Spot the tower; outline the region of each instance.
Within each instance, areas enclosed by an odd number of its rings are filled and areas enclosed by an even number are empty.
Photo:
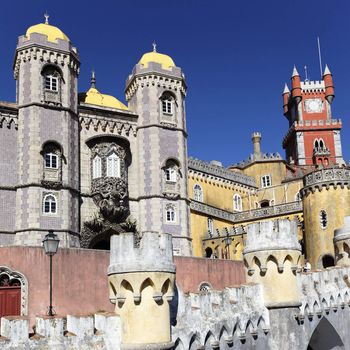
[[[251,224],[247,226],[247,234],[246,243],[244,251],[244,260],[247,270],[247,282],[262,283],[264,290],[265,305],[270,308],[283,307],[296,307],[300,305],[300,299],[298,290],[296,273],[300,265],[301,248],[298,242],[296,221],[291,221],[287,219],[269,220]]]
[[[189,255],[191,251],[189,232],[189,203],[187,189],[187,135],[185,117],[185,106],[186,84],[184,75],[169,56],[156,52],[155,43],[153,52],[145,53],[134,68],[126,83],[126,94],[129,110],[138,115],[137,153],[133,159],[138,165],[138,197],[130,201],[131,212],[138,212],[138,221],[141,231],[153,231],[171,233],[174,239],[174,250],[175,254]],[[139,206],[137,210],[132,210],[135,205]]]
[[[331,107],[334,97],[334,88],[332,75],[327,64],[321,81],[302,81],[296,67],[294,67],[291,80],[291,92],[286,84],[283,93],[283,106],[284,114],[289,122],[289,129],[283,141],[283,147],[286,151],[286,159],[293,162],[298,165],[314,165],[343,164],[342,152],[340,136],[340,131],[342,127],[342,123],[340,119],[333,119]]]
[[[79,130],[77,111],[77,79],[79,71],[79,60],[76,48],[73,47],[68,37],[59,28],[49,25],[47,15],[45,23],[35,25],[29,28],[24,36],[19,37],[14,64],[14,76],[17,82],[18,124],[18,151],[17,155],[18,171],[18,186],[16,196],[16,231],[15,244],[22,245],[41,245],[42,238],[46,234],[48,229],[53,229],[59,236],[62,247],[78,246],[79,220]]]
[[[174,295],[173,290],[175,275],[175,266],[173,262],[172,239],[171,234],[159,234],[155,232],[144,232],[139,242],[135,242],[135,235],[131,233],[122,233],[111,236],[111,247],[110,264],[108,270],[111,301],[116,304],[115,312],[121,317],[122,327],[122,349],[172,349],[174,344],[171,342],[170,311],[169,303]]]

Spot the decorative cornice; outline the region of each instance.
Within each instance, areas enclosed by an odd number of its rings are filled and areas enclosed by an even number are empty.
[[[125,122],[115,119],[100,117],[95,116],[93,117],[86,114],[80,114],[79,120],[81,127],[87,130],[91,127],[96,131],[104,131],[102,132],[108,131],[112,133],[116,133],[121,136],[123,133],[127,136],[131,135],[136,136],[137,132],[136,123]]]
[[[1,112],[0,110],[0,128],[2,128],[6,126],[9,129],[13,128],[17,130],[18,128],[18,116],[13,114]]]
[[[192,170],[200,172],[205,173],[212,176],[217,177],[237,183],[251,187],[257,188],[254,178],[240,173],[228,170],[226,168],[208,163],[197,159],[189,158],[188,161],[188,167],[190,172]]]
[[[127,84],[127,87],[125,91],[126,96],[126,100],[129,101],[139,88],[142,88],[151,86],[155,86],[159,88],[161,87],[167,90],[171,90],[178,91],[178,90],[186,97],[186,86],[183,80],[184,79],[172,77],[157,73],[146,73],[146,74],[134,76]]]
[[[283,215],[292,214],[296,214],[301,213],[303,209],[301,201],[287,203],[279,205],[263,208],[255,209],[247,211],[237,212],[231,212],[214,207],[204,203],[199,202],[192,200],[190,206],[191,210],[197,212],[210,216],[214,217],[235,223],[247,222],[265,218],[273,217]]]
[[[339,186],[343,189],[346,185],[350,190],[350,168],[326,168],[324,169],[318,170],[308,174],[303,178],[304,186],[300,191],[302,196],[306,196],[310,193],[314,193],[317,189],[321,192],[324,188],[328,190],[331,186],[335,188]]]

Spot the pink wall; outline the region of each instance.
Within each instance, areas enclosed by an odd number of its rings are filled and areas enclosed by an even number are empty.
[[[59,249],[58,253],[53,257],[53,306],[58,315],[92,313],[100,310],[113,311],[114,305],[110,303],[109,298],[107,278],[107,270],[109,263],[109,251],[78,249]],[[23,274],[28,279],[28,315],[32,326],[35,322],[35,315],[45,315],[49,301],[49,257],[45,255],[42,247],[0,247],[0,266],[6,266]],[[243,262],[185,257],[175,257],[177,272],[176,278],[178,287],[185,292],[196,292],[200,283],[204,281],[211,283],[213,289],[221,289],[225,287],[240,284],[245,282]]]

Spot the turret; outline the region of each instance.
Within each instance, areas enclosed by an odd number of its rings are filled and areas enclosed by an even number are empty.
[[[288,105],[290,93],[290,91],[286,83],[285,84],[284,89],[282,94],[283,100],[283,110],[285,116],[288,112]]]
[[[168,234],[159,234],[155,232],[145,232],[139,242],[133,233],[124,233],[111,236],[111,246],[110,265],[108,270],[110,290],[110,299],[115,305],[115,311],[121,317],[122,327],[122,349],[168,349],[172,348],[170,328],[170,312],[169,303],[173,297],[173,289],[175,274],[175,267],[173,262],[172,243],[172,236]]]
[[[254,132],[251,137],[252,139],[254,150],[254,156],[260,156],[261,154],[261,133],[257,132]]]
[[[292,79],[292,96],[296,103],[297,104],[299,104],[300,103],[302,99],[301,86],[301,80],[298,72],[295,66],[294,65],[291,81]]]
[[[326,65],[323,76],[323,78],[325,85],[325,97],[329,104],[332,104],[332,102],[334,98],[334,88],[332,75],[329,69],[328,65]]]
[[[244,260],[247,271],[247,282],[261,283],[264,288],[265,305],[270,308],[277,307],[294,307],[300,305],[296,277],[296,273],[299,268],[299,262],[301,254],[301,248],[298,242],[296,221],[291,221],[286,218],[281,220],[270,220],[251,224],[247,226],[247,235],[244,253]]]

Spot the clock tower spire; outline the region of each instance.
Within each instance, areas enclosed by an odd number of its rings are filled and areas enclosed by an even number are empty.
[[[283,108],[284,114],[289,122],[289,129],[283,141],[283,147],[286,151],[286,159],[298,165],[321,165],[326,166],[330,164],[343,164],[342,152],[340,136],[340,131],[342,127],[342,123],[340,119],[335,119],[332,115],[331,107],[334,97],[334,88],[332,75],[327,64],[321,81],[313,81],[306,79],[302,81],[298,72],[294,65],[291,81],[291,93],[286,85],[283,94]]]

